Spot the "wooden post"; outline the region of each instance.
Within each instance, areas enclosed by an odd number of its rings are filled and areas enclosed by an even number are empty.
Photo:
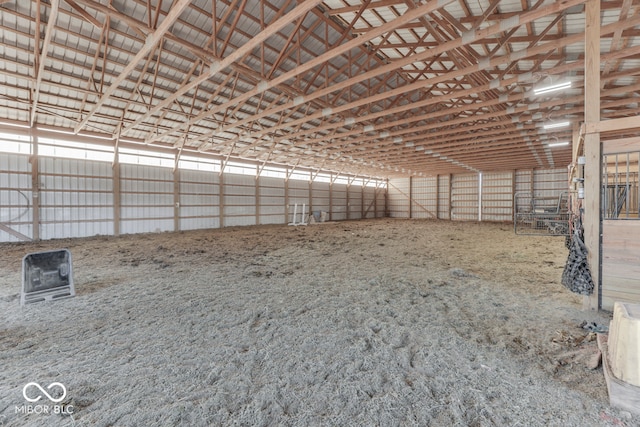
[[[348,181],[348,183],[346,189],[346,220],[349,220],[350,218],[350,197],[349,192],[350,194],[351,181]]]
[[[173,173],[174,183],[173,181],[174,191],[174,231],[180,231],[180,176],[179,169],[176,168]]]
[[[362,182],[361,191],[361,219],[365,219],[365,183],[363,178]]]
[[[578,196],[578,189],[581,184],[573,181],[574,178],[583,178],[581,166],[578,163],[578,157],[580,157],[582,153],[580,146],[580,123],[577,122],[573,124],[572,135],[572,169],[569,177],[568,175],[569,183],[569,188],[573,196],[571,199],[571,204],[570,209],[573,214],[578,214],[580,203]]]
[[[222,170],[221,171],[219,175],[219,227],[222,228],[224,227],[224,174]]]
[[[439,198],[440,200],[439,192],[440,194],[440,176],[439,173],[436,177],[436,192],[435,196],[436,210],[435,208],[436,215],[436,219],[439,219],[440,203]]]
[[[515,195],[517,188],[517,171],[513,169],[512,174],[512,184],[511,205],[511,217],[515,222]]]
[[[114,152],[114,161],[112,165],[113,208],[113,224],[114,236],[120,236],[121,204],[121,181],[120,177],[121,173],[121,166],[119,162],[119,151],[118,144],[116,144]]]
[[[332,219],[333,205],[333,174],[330,175],[329,192],[329,221],[333,220]]]
[[[288,218],[289,212],[289,168],[286,168],[286,173],[284,185],[284,194],[285,216],[285,224],[289,224],[289,216]]]
[[[260,225],[260,170],[261,169],[257,168],[257,174],[255,180],[255,221],[256,225]]]
[[[30,159],[31,166],[32,202],[32,239],[36,241],[40,240],[40,232],[39,228],[40,224],[40,206],[39,202],[40,196],[39,169],[38,138],[33,129],[31,127],[30,132],[32,151]]]
[[[412,219],[413,211],[412,213],[413,195],[413,178],[411,175],[409,178],[409,202],[408,217]]]
[[[449,214],[449,220],[453,220],[452,213],[452,207],[453,209],[452,202],[452,198],[453,178],[453,174],[449,174],[449,183],[448,196],[448,200],[449,208],[448,206]]]
[[[309,182],[309,188],[308,192],[309,194],[308,213],[311,217],[312,214],[313,202],[313,185],[312,187],[313,182],[312,177]]]
[[[601,242],[601,210],[600,206],[601,190],[601,148],[600,135],[598,131],[585,134],[584,146],[585,160],[585,178],[584,216],[583,220],[585,244],[588,251],[587,258],[594,284],[594,292],[589,298],[584,300],[584,309],[598,310],[601,306],[601,289],[600,274],[601,262],[600,258]],[[587,127],[600,121],[600,0],[587,0],[586,5],[585,58],[585,123]]]

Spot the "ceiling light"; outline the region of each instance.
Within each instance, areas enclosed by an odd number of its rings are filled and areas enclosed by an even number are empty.
[[[569,121],[563,121],[565,122],[560,122],[550,123],[543,125],[543,127],[546,131],[548,129],[552,129],[569,126],[572,123]]]
[[[571,88],[572,83],[570,81],[566,82],[558,83],[542,87],[536,88],[534,90],[534,95],[540,95],[549,93],[570,88]]]
[[[568,146],[569,144],[569,142],[567,141],[565,142],[560,142],[548,144],[548,147],[553,147]]]

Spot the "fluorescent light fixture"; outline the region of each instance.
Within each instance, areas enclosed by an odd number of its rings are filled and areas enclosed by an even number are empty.
[[[534,89],[534,95],[540,95],[549,93],[570,88],[572,84],[571,81],[564,81],[566,82],[559,83],[537,88]]]
[[[559,128],[568,126],[572,123],[569,121],[565,121],[561,122],[550,123],[543,125],[544,130],[551,129]]]
[[[548,144],[548,147],[555,147],[568,146],[569,144],[569,142],[567,141],[565,142],[560,142]]]

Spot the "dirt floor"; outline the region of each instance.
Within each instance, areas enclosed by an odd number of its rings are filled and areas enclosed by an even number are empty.
[[[582,298],[565,290],[559,282],[568,253],[562,238],[515,236],[510,224],[381,219],[302,226],[263,226],[116,237],[105,237],[0,245],[0,426],[210,426],[214,425],[461,426],[640,426],[640,418],[610,407],[602,367],[587,367],[597,350],[594,334],[580,326],[584,321],[609,326],[610,314],[582,311]],[[76,297],[20,307],[21,261],[24,254],[67,247],[72,252]],[[57,384],[48,389],[54,399],[65,397],[56,404],[29,382],[46,387],[55,382],[65,385],[66,395]],[[28,403],[23,393],[43,397],[39,402]]]

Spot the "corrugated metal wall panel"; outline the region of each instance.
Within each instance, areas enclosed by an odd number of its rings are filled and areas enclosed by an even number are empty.
[[[351,185],[348,189],[348,193],[349,203],[348,201],[349,214],[348,219],[362,219],[362,198],[363,194],[362,191],[362,186],[356,185]]]
[[[390,217],[397,218],[408,218],[410,209],[409,204],[409,195],[410,191],[409,184],[409,178],[398,178],[396,179],[389,180],[388,197],[388,212]]]
[[[440,175],[438,178],[438,196],[439,200],[438,207],[438,218],[443,219],[450,219],[450,193],[450,182],[449,175]]]
[[[300,205],[304,203],[308,207],[310,203],[309,196],[309,182],[301,180],[288,180],[289,198],[289,203],[291,207],[291,213],[293,208],[294,203],[298,203]]]
[[[479,200],[478,185],[478,174],[462,174],[460,175],[454,175],[452,181],[452,186],[451,209],[452,207],[451,218],[454,220],[459,220],[478,221]]]
[[[378,217],[387,217],[389,214],[387,208],[387,204],[388,194],[386,188],[379,188],[376,204],[377,214]]]
[[[314,182],[312,185],[312,214],[316,215],[318,220],[321,212],[329,212],[330,208],[330,184],[326,182]]]
[[[515,192],[531,192],[533,184],[532,180],[533,178],[533,171],[529,170],[523,171],[518,170],[520,171],[516,171],[516,181]]]
[[[377,218],[378,216],[376,202],[376,198],[380,193],[376,194],[376,188],[367,186],[364,189],[364,207],[363,205],[364,218]]]
[[[285,181],[282,179],[266,177],[261,177],[259,181],[259,201],[260,205],[259,216],[259,224],[282,224],[287,222],[286,216],[285,197]]]
[[[414,218],[436,218],[437,202],[437,177],[414,177],[411,181],[411,196],[412,200],[411,211],[411,216]]]
[[[41,156],[39,160],[39,177],[42,189],[40,196],[40,239],[115,234],[114,218],[119,217],[118,230],[120,234],[211,228],[236,225],[289,223],[294,203],[305,204],[307,212],[332,210],[330,220],[358,219],[367,208],[366,216],[372,218],[385,215],[385,189],[376,196],[376,188],[355,185],[364,180],[358,179],[350,186],[319,181],[310,185],[306,180],[261,177],[224,173],[224,187],[220,189],[220,176],[217,172],[182,168],[175,173],[169,168],[120,162],[114,170],[110,162],[94,161]],[[7,215],[22,206],[29,211],[20,218],[21,224],[12,223],[17,233],[33,236],[33,224],[30,163],[27,155],[5,154],[0,157],[0,202],[12,206],[1,213]],[[17,237],[1,232],[0,241],[16,241]],[[118,199],[119,211],[115,212],[114,191],[119,191]],[[120,177],[117,187],[112,180],[115,175]]]
[[[120,231],[124,234],[129,234],[147,232],[153,232],[174,231],[174,177],[171,169],[158,167],[126,164],[121,164],[120,171],[121,181],[120,185],[121,193]]]
[[[332,201],[331,220],[336,221],[343,220],[347,220],[347,186],[344,184],[335,184],[335,182],[332,186]]]
[[[179,211],[179,226],[181,230],[187,230],[207,228],[217,228],[220,226],[219,215],[219,175],[213,172],[209,172],[189,170],[181,170],[179,175],[180,177],[179,198],[180,202]]]
[[[507,172],[501,173],[489,173],[483,174],[482,181],[482,221],[512,221],[513,217],[512,209],[513,201],[513,173]]]
[[[247,175],[231,174],[224,174],[223,205],[223,226],[256,225],[256,181],[255,177]]]
[[[29,157],[24,155],[3,153],[0,157],[0,223],[20,234],[29,238],[33,238],[33,220],[31,178],[31,166],[29,162]],[[18,237],[0,229],[0,242],[15,242],[22,240]]]
[[[556,197],[561,191],[567,191],[569,186],[568,181],[568,173],[566,169],[553,169],[549,170],[534,170],[534,197]]]
[[[41,157],[39,165],[40,189],[40,239],[48,239],[70,237],[83,237],[101,234],[113,234],[113,198],[112,175],[110,164],[101,162],[57,158]]]

